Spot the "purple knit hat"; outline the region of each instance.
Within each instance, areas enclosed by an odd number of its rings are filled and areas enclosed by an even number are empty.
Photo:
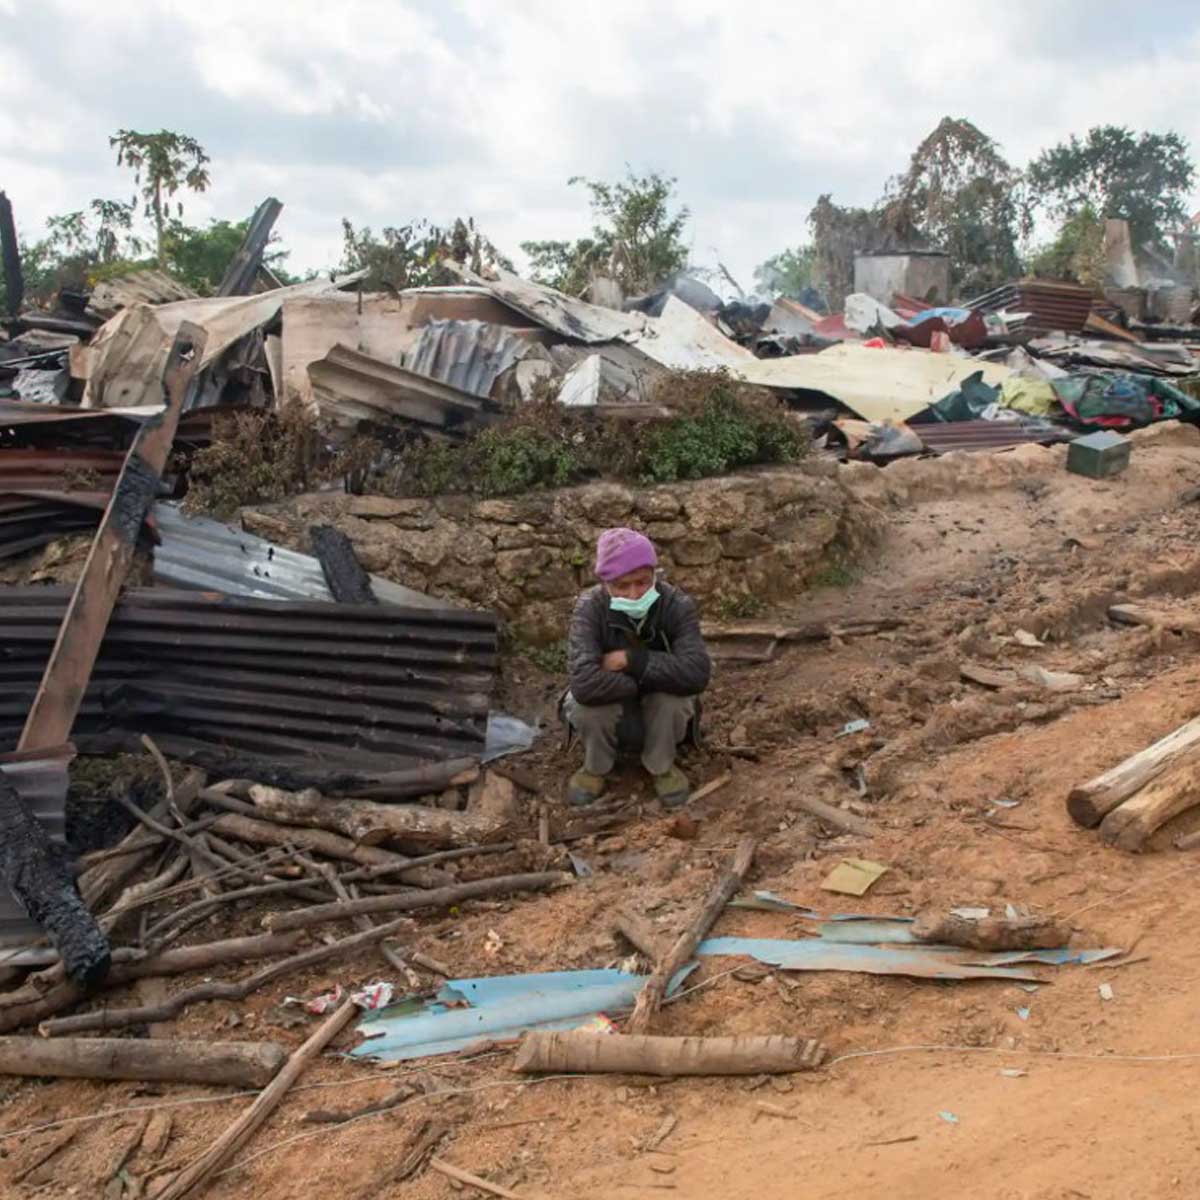
[[[605,530],[598,539],[595,565],[595,573],[602,581],[610,582],[640,568],[656,566],[658,560],[654,545],[646,536],[632,529],[621,527]]]

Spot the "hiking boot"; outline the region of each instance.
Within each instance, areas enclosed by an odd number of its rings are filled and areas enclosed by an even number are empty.
[[[596,802],[604,792],[606,781],[604,776],[593,774],[584,770],[580,770],[574,774],[568,782],[567,795],[566,799],[568,804],[575,807],[582,807],[590,805]]]
[[[690,784],[685,774],[675,765],[667,772],[654,776],[655,793],[665,809],[679,808],[686,803],[690,794]]]

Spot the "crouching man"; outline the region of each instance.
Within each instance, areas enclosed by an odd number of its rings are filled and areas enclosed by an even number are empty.
[[[606,530],[598,539],[595,572],[601,582],[579,597],[572,617],[568,641],[569,690],[564,702],[565,715],[584,743],[584,766],[570,780],[567,799],[572,806],[593,803],[604,791],[607,775],[614,769],[619,750],[640,748],[642,763],[653,778],[656,794],[667,808],[685,804],[689,794],[689,780],[675,764],[676,753],[697,713],[697,698],[710,681],[711,665],[695,602],[682,591],[656,579],[657,554],[649,538],[626,527]]]

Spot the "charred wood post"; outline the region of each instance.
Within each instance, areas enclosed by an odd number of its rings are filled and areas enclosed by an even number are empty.
[[[19,316],[24,296],[24,286],[20,256],[11,202],[4,192],[0,190],[0,258],[3,264],[3,276],[5,285],[7,314],[13,321]]]
[[[340,603],[363,604],[379,604],[373,592],[370,577],[362,566],[347,535],[331,526],[315,525],[310,528],[310,537],[313,553],[320,563],[325,580],[335,600]]]
[[[98,984],[108,972],[112,956],[107,939],[82,901],[62,852],[52,844],[46,830],[8,779],[0,774],[0,877],[28,915],[44,929],[61,956],[67,976],[85,988]]]
[[[269,197],[259,205],[251,219],[243,242],[229,264],[216,293],[220,297],[242,296],[251,294],[274,225],[283,207],[282,203],[273,197]]]

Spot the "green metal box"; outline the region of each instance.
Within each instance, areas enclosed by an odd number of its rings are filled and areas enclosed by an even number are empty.
[[[1067,469],[1074,473],[1096,479],[1113,477],[1125,470],[1130,461],[1131,445],[1125,438],[1112,431],[1100,431],[1074,439],[1069,445],[1067,463]]]

